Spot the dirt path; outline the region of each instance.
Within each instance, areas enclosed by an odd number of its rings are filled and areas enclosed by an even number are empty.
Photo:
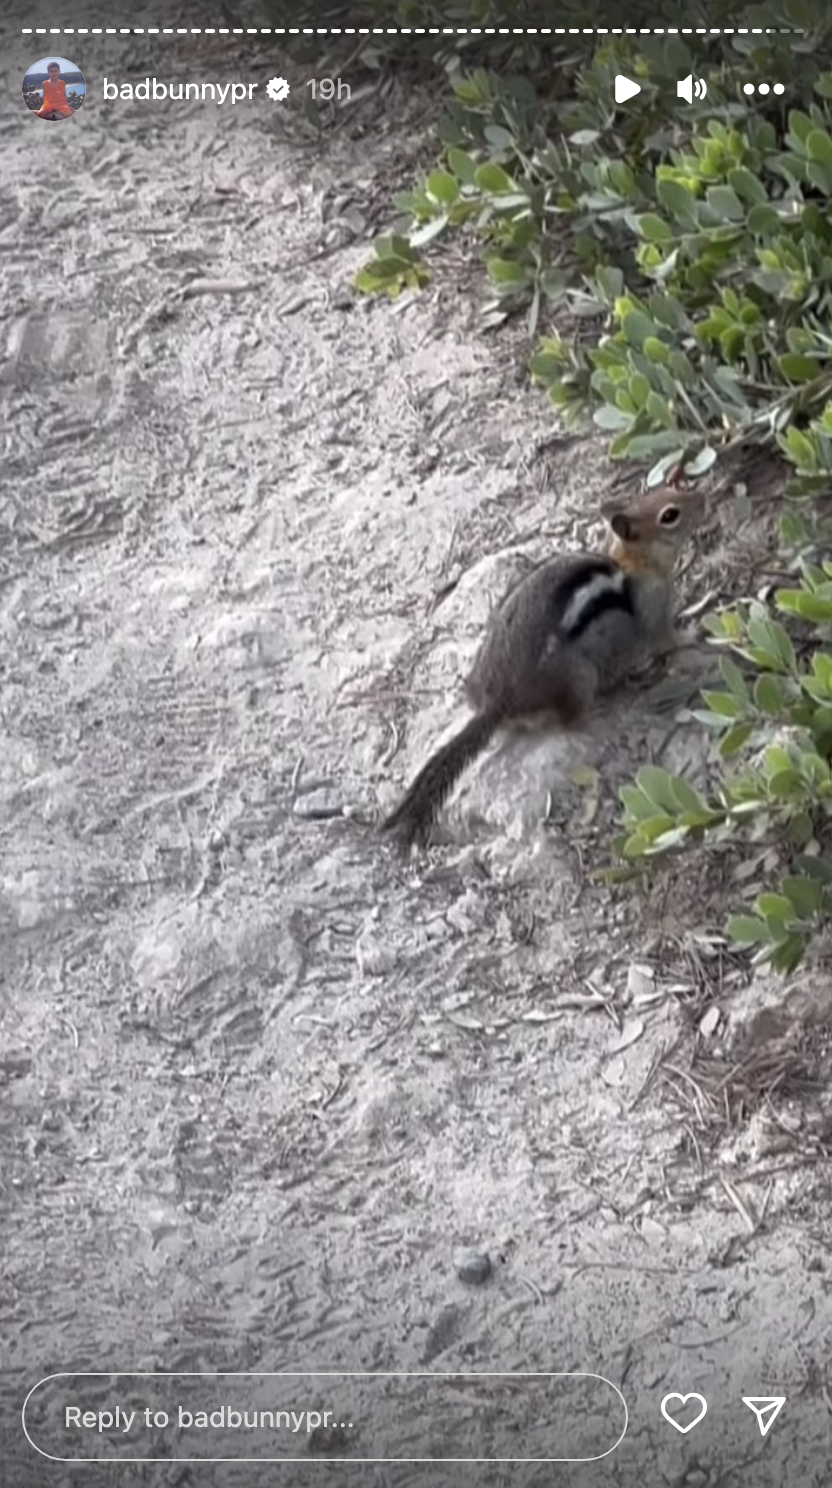
[[[52,129],[6,107],[0,240],[3,456],[0,524],[2,1127],[4,1210],[5,1453],[15,1484],[254,1483],[254,1467],[67,1468],[36,1457],[19,1433],[20,1400],[41,1375],[75,1370],[587,1370],[607,1375],[627,1395],[630,1433],[616,1456],[586,1469],[432,1469],[431,1483],[640,1482],[722,1484],[819,1483],[829,1449],[830,1245],[829,1173],[775,1150],[765,1121],[727,1137],[717,1151],[649,1073],[717,990],[744,996],[742,974],[696,935],[717,918],[691,878],[671,880],[650,901],[591,886],[618,782],[667,737],[637,698],[615,717],[616,748],[590,740],[579,759],[608,769],[594,812],[591,789],[566,784],[564,752],[550,742],[488,759],[461,795],[446,848],[404,870],[379,846],[368,823],[459,710],[457,680],[489,605],[516,560],[586,527],[607,469],[589,447],[535,454],[553,430],[543,401],[521,385],[511,341],[480,339],[452,278],[401,306],[355,302],[348,286],[418,110],[374,139],[339,136],[323,153],[267,130],[268,106],[103,106],[96,93],[102,75],[248,76],[256,45],[232,66],[130,37],[83,44],[91,98],[76,121]],[[676,1436],[658,1414],[669,1390],[705,1392],[710,1414],[692,1436]],[[784,1418],[762,1443],[741,1395],[786,1394]],[[454,1271],[458,1246],[489,1252],[495,1270],[486,1286],[464,1286]],[[35,54],[16,40],[2,67],[7,99]],[[355,1468],[378,1485],[422,1482],[424,1468]],[[670,742],[670,764],[694,758],[699,745],[683,732]],[[411,1419],[401,1438],[424,1451],[426,1426]],[[518,1411],[520,1457],[533,1426],[530,1406]],[[252,286],[234,293],[202,292],[216,279]],[[552,791],[554,824],[537,827]],[[320,1482],[316,1466],[291,1481]]]

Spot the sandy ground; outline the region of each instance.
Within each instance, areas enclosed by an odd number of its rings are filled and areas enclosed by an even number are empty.
[[[15,1485],[319,1483],[324,1472],[377,1485],[574,1483],[821,1484],[832,1442],[832,1221],[824,1093],[785,1083],[770,1101],[743,1103],[720,1087],[738,1037],[747,1052],[830,1046],[827,978],[803,972],[788,990],[750,974],[714,940],[733,880],[691,863],[645,892],[596,885],[589,872],[607,863],[616,788],[647,757],[699,773],[704,745],[634,695],[617,702],[592,736],[567,750],[551,739],[497,749],[472,774],[447,816],[446,844],[402,866],[372,830],[423,755],[463,714],[458,683],[488,609],[519,561],[594,535],[593,513],[613,474],[592,442],[558,447],[546,403],[525,385],[516,334],[484,338],[476,325],[477,278],[457,263],[423,295],[394,304],[356,300],[349,281],[419,145],[426,103],[394,89],[381,116],[366,103],[326,142],[276,121],[271,106],[101,104],[100,77],[268,78],[257,41],[225,53],[132,37],[83,43],[89,102],[66,126],[33,121],[16,94],[33,47],[13,37],[2,65],[0,652],[0,933],[2,937],[3,1453]],[[44,1374],[125,1371],[584,1371],[605,1376],[625,1394],[630,1428],[617,1453],[589,1466],[412,1464],[290,1469],[223,1465],[65,1466],[35,1454],[19,1428],[22,1398]],[[495,1385],[492,1394],[403,1401],[395,1429],[401,1455],[457,1452],[528,1457],[601,1453],[620,1435],[621,1402],[607,1386],[572,1398]],[[374,1456],[391,1420],[372,1381],[353,1386],[364,1429],[309,1443],[318,1455]],[[713,523],[682,584],[691,602],[724,571],[727,535]],[[704,1393],[709,1414],[689,1436],[672,1431],[658,1409],[668,1391]],[[765,1441],[741,1396],[778,1394],[788,1403]],[[475,1286],[456,1275],[460,1246],[490,1255],[491,1277]],[[189,1456],[184,1439],[159,1432],[156,1456]],[[29,1424],[49,1440],[49,1410],[35,1402]],[[715,1069],[711,1102],[691,1083]],[[219,1432],[217,1455],[241,1450]]]

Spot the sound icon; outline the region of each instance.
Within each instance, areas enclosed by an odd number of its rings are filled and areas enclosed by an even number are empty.
[[[702,79],[693,79],[691,74],[685,79],[677,82],[677,96],[685,99],[690,104],[694,98],[699,99],[705,98],[707,91],[706,82]]]

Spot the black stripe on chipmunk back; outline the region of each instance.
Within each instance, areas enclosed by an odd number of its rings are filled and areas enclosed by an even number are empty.
[[[590,559],[561,580],[557,594],[557,625],[562,634],[572,639],[579,638],[603,613],[617,611],[631,616],[635,613],[631,581],[626,572],[612,560],[600,558]]]

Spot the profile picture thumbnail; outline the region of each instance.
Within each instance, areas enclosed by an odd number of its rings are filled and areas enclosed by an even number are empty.
[[[36,117],[52,121],[69,119],[84,104],[86,93],[86,84],[83,74],[75,64],[63,57],[47,56],[31,65],[24,76],[22,87],[25,104]]]

